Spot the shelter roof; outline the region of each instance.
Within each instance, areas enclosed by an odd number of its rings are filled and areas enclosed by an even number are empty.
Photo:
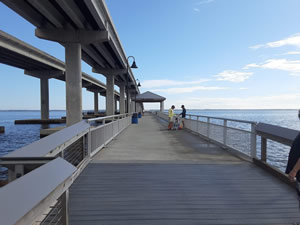
[[[156,94],[149,91],[146,92],[142,94],[137,95],[136,97],[136,101],[139,102],[161,102],[165,100],[166,100],[166,98]]]

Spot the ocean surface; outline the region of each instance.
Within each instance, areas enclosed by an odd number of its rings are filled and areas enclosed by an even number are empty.
[[[0,126],[5,126],[5,133],[0,135],[0,157],[8,153],[16,150],[22,147],[40,139],[39,134],[40,129],[43,128],[42,125],[15,125],[13,120],[36,119],[40,118],[40,111],[0,111]],[[300,122],[298,118],[298,110],[195,110],[191,110],[187,109],[187,114],[208,116],[251,121],[258,122],[262,122],[297,130],[300,130]],[[282,170],[283,170],[286,164],[289,148],[272,142],[269,145],[270,149],[268,149],[268,162]],[[50,118],[60,118],[66,115],[66,111],[50,111]],[[4,177],[6,172],[5,169],[0,167],[0,179]],[[64,126],[64,124],[50,124],[49,128],[60,126]],[[182,112],[179,110],[175,110],[176,113]]]

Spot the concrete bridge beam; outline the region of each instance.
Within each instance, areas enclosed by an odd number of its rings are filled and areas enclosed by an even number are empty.
[[[81,44],[98,43],[104,42],[109,40],[109,36],[107,31],[98,31],[81,29],[77,30],[71,30],[59,28],[54,29],[44,28],[36,28],[35,35],[40,38],[57,42],[62,43],[65,47],[65,52],[66,84],[66,106],[67,116],[66,121],[68,127],[82,120],[82,86],[81,57]]]
[[[70,43],[79,43],[83,44],[96,43],[101,43],[109,40],[109,38],[108,31],[90,30],[78,29],[80,30],[69,30],[61,28],[52,29],[46,28],[47,29],[41,28],[36,28],[35,33],[36,36],[42,39],[50,40],[56,42],[69,44]]]

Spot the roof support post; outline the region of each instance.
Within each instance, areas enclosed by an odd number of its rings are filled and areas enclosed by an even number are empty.
[[[114,75],[110,75],[106,76],[106,88],[107,86],[106,95],[106,116],[109,116],[114,115],[115,111],[115,104],[114,97],[115,99],[114,92]]]
[[[164,110],[164,101],[160,102],[160,112],[163,112]]]
[[[40,95],[41,119],[44,120],[50,119],[49,118],[49,79],[47,78],[41,78],[40,81]]]
[[[120,99],[119,104],[120,114],[124,114],[125,112],[125,84],[121,84],[120,87]]]
[[[98,103],[99,102],[98,99],[98,92],[94,92],[94,113],[95,115],[99,114],[99,110]]]
[[[82,120],[82,87],[81,56],[81,44],[77,43],[65,44],[65,53],[66,75],[66,96],[67,126],[70,126]]]

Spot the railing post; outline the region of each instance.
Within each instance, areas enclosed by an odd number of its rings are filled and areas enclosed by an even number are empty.
[[[256,151],[257,145],[256,147],[257,142],[257,138],[255,126],[257,125],[252,123],[251,126],[251,141],[250,145],[251,151],[251,158],[256,158],[257,153]]]
[[[15,175],[14,179],[16,179],[24,175],[24,165],[20,164],[16,164],[15,167]]]
[[[267,158],[267,139],[263,137],[261,137],[261,160],[265,162],[266,162]]]
[[[227,141],[227,119],[224,119],[223,122],[223,143],[226,147]]]
[[[89,129],[89,131],[87,135],[87,140],[88,144],[87,142],[88,146],[88,156],[90,157],[91,156],[92,148],[92,140],[91,133],[91,129]]]
[[[61,224],[64,225],[69,225],[69,190],[66,190],[65,193],[63,193],[61,197],[62,204],[61,208],[62,206],[62,210],[61,214],[62,212]]]
[[[8,182],[11,182],[24,175],[24,165],[20,164],[15,164],[13,169],[11,170],[10,168],[8,171]]]
[[[210,129],[210,119],[211,118],[207,117],[207,136],[209,139]]]
[[[201,133],[199,131],[199,116],[195,117],[198,119],[196,119],[197,127],[197,133]]]

